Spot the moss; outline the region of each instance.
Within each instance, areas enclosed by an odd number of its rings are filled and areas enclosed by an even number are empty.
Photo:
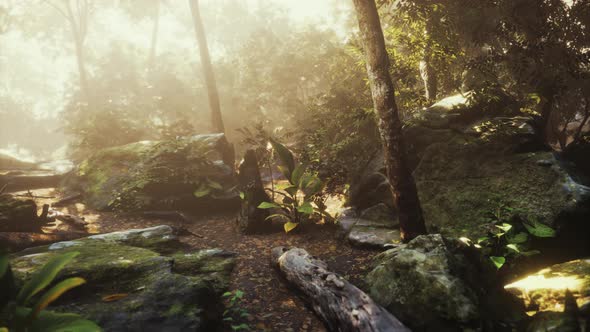
[[[193,195],[194,191],[207,189],[207,196],[212,198],[228,196],[227,192],[235,185],[231,166],[218,161],[224,158],[223,151],[229,146],[222,135],[211,135],[207,136],[198,136],[167,141],[140,142],[102,150],[80,164],[78,171],[64,182],[65,187],[73,187],[84,192],[89,205],[102,209],[139,210],[149,207],[156,208],[169,208],[185,200],[197,200]]]
[[[535,220],[555,228],[554,223],[565,206],[573,203],[572,197],[563,188],[566,175],[554,167],[540,165],[539,161],[546,160],[554,161],[552,154],[548,152],[519,153],[520,144],[524,144],[517,134],[523,129],[513,127],[511,123],[491,123],[485,122],[477,135],[468,135],[459,133],[451,140],[434,144],[428,147],[415,173],[418,190],[426,220],[446,235],[476,238],[486,235],[486,226],[489,213],[497,208],[500,204],[511,208],[518,212],[520,218],[526,220]]]

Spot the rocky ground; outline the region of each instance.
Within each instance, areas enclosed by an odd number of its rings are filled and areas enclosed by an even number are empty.
[[[169,225],[179,230],[179,241],[186,245],[183,252],[190,252],[201,249],[219,248],[236,254],[236,265],[230,279],[229,291],[241,291],[245,294],[239,306],[249,314],[240,323],[248,324],[254,331],[325,331],[324,326],[293,291],[289,289],[270,265],[270,249],[277,246],[294,246],[303,248],[328,263],[331,270],[335,271],[362,288],[364,277],[370,269],[370,261],[378,251],[354,248],[338,240],[335,227],[326,225],[314,225],[289,234],[280,231],[267,234],[253,235],[245,235],[238,232],[235,226],[236,213],[229,213],[197,217],[186,214],[186,221],[157,218],[147,218],[139,214],[118,214],[111,212],[101,212],[88,208],[83,204],[74,202],[58,209],[82,217],[88,222],[87,229],[92,233],[105,233],[164,225]],[[61,195],[50,189],[32,190],[34,196],[57,197],[52,199],[36,199],[38,206],[55,200]],[[67,229],[68,225],[58,222],[56,226],[44,230],[50,232]],[[231,332],[231,326],[226,324],[225,329]]]

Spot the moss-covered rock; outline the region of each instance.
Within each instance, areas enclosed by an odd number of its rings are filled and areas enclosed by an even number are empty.
[[[567,289],[571,292],[579,307],[590,304],[590,259],[580,259],[554,265],[540,270],[506,286],[507,289],[520,297],[530,311],[563,311]]]
[[[524,311],[513,303],[509,297],[505,297],[501,289],[495,289],[486,274],[485,265],[479,265],[480,261],[458,242],[448,241],[438,234],[420,236],[408,243],[382,253],[376,257],[374,269],[367,276],[369,295],[415,331],[458,331],[471,328],[475,329],[496,324],[496,326],[509,325],[525,316]]]
[[[64,296],[52,308],[57,311],[76,312],[96,322],[107,331],[138,331],[146,329],[156,331],[215,331],[220,325],[223,307],[221,296],[228,288],[230,275],[235,263],[235,255],[218,249],[204,250],[191,253],[180,253],[166,256],[149,249],[156,244],[165,244],[178,248],[179,244],[168,226],[159,226],[146,229],[106,234],[30,249],[14,255],[11,262],[17,283],[22,284],[36,271],[53,256],[67,252],[74,251],[81,253],[62,270],[56,281],[75,276],[86,279],[87,283]]]
[[[440,104],[417,113],[404,129],[409,155],[410,166],[414,168],[414,176],[428,229],[452,237],[466,237],[475,240],[488,235],[496,223],[506,222],[540,224],[555,230],[560,243],[565,243],[570,247],[562,252],[577,251],[587,253],[590,249],[585,238],[590,235],[590,189],[577,182],[567,171],[562,158],[549,151],[540,141],[529,117],[507,116],[513,112],[510,108],[497,110],[470,105],[467,98]],[[385,177],[382,157],[377,156],[368,166],[358,183],[351,187],[351,204],[361,211],[381,203],[392,205],[393,200]],[[551,244],[546,241],[538,241],[532,247],[543,250],[549,247],[558,247],[556,242]]]
[[[233,170],[233,150],[222,133],[188,137],[165,141],[145,141],[101,150],[80,164],[64,181],[64,186],[84,193],[84,197],[91,206],[100,209],[142,210],[149,209],[191,208],[195,210],[222,207],[226,209],[239,204],[239,198],[235,189],[236,182]]]

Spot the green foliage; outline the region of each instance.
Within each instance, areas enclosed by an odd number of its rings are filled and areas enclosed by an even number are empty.
[[[325,208],[321,210],[316,203],[317,198],[323,190],[324,184],[321,179],[312,173],[307,171],[304,165],[296,163],[292,152],[282,144],[273,139],[270,142],[276,152],[281,163],[280,169],[288,181],[288,185],[280,190],[271,189],[273,196],[277,195],[282,197],[280,202],[263,202],[257,207],[261,209],[278,209],[277,213],[271,215],[266,219],[280,218],[286,221],[284,225],[285,232],[289,232],[296,228],[300,223],[305,222],[316,216],[323,219],[325,215],[330,216],[326,213]]]
[[[226,309],[223,314],[223,321],[227,323],[230,327],[232,331],[247,331],[251,330],[250,324],[242,322],[250,316],[247,310],[243,309],[241,305],[243,298],[244,293],[240,290],[236,290],[231,292],[227,292],[222,295],[226,300]]]
[[[32,308],[28,307],[35,295],[48,287],[64,267],[68,263],[80,253],[70,252],[54,257],[49,261],[27,281],[17,294],[7,255],[0,256],[0,288],[3,292],[0,298],[0,326],[4,325],[7,329],[19,331],[43,331],[58,332],[75,331],[85,332],[102,331],[97,325],[75,314],[59,313],[44,311],[47,306],[69,290],[85,283],[84,279],[75,277],[66,279],[54,285],[36,300]]]
[[[536,221],[522,219],[527,215],[526,211],[511,208],[501,202],[497,202],[497,207],[488,212],[489,217],[486,221],[490,227],[488,235],[477,240],[473,245],[481,250],[483,254],[487,256],[494,265],[499,269],[511,260],[521,256],[529,256],[539,254],[539,251],[530,249],[530,240],[534,237],[552,237],[556,236],[555,230],[546,225],[540,223]],[[465,238],[465,242],[471,245],[471,240]]]

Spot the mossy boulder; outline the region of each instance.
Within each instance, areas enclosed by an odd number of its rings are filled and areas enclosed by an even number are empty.
[[[458,242],[447,240],[438,234],[420,236],[408,243],[381,253],[375,259],[375,266],[367,277],[369,295],[415,331],[459,331],[467,329],[479,329],[485,326],[510,326],[524,317],[523,307],[519,307],[501,288],[494,285],[489,277],[487,267],[471,250]]]
[[[506,286],[507,289],[522,299],[529,311],[563,311],[566,297],[566,293],[569,289],[579,308],[590,305],[590,258],[585,259],[579,259],[550,266],[524,277]]]
[[[72,251],[81,253],[61,271],[56,281],[73,276],[81,277],[87,280],[86,284],[68,293],[52,306],[52,310],[78,313],[96,322],[106,331],[216,331],[221,324],[223,307],[221,295],[228,289],[230,275],[235,263],[235,255],[218,249],[203,250],[195,252],[164,255],[152,249],[154,243],[167,244],[169,248],[180,248],[180,244],[169,226],[160,226],[147,229],[112,233],[65,242],[60,242],[47,246],[29,249],[13,255],[11,262],[17,283],[22,284],[36,271],[53,256]]]
[[[233,169],[233,150],[223,134],[211,134],[186,137],[165,141],[145,141],[101,150],[85,160],[64,179],[63,185],[71,190],[82,192],[87,203],[98,209],[109,209],[132,210],[186,208],[206,212],[215,208],[226,209],[239,206],[239,198],[236,189],[236,181]]]
[[[409,156],[427,226],[430,232],[438,232],[447,236],[466,237],[475,240],[486,236],[497,222],[525,222],[547,226],[556,231],[561,240],[579,252],[581,246],[590,249],[585,238],[590,235],[590,189],[575,181],[576,177],[569,174],[562,158],[549,150],[540,141],[529,117],[512,115],[513,111],[509,106],[495,110],[489,107],[465,105],[470,99],[463,99],[457,106],[451,102],[442,103],[450,107],[435,106],[419,112],[407,124],[404,130]],[[384,172],[383,159],[379,155],[367,167],[357,184],[351,186],[350,203],[360,211],[381,203],[392,205],[393,201]],[[559,247],[552,244],[538,243],[537,247]],[[499,209],[504,211],[500,215],[496,213]]]

